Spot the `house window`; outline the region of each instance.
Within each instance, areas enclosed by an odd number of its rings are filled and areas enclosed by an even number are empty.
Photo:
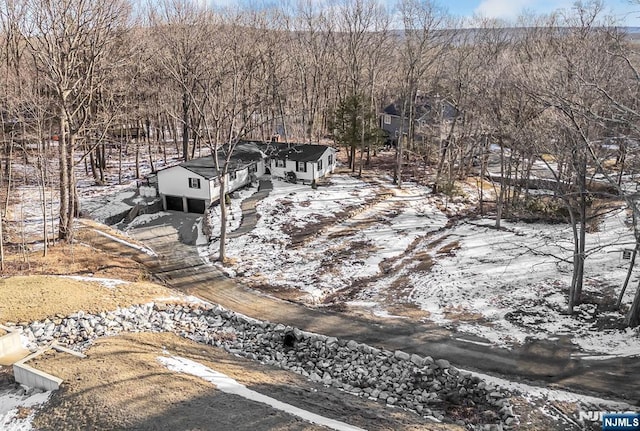
[[[323,166],[322,159],[319,159],[317,163],[318,165],[318,170],[322,170]]]
[[[302,161],[297,161],[296,164],[296,171],[299,172],[307,172],[307,163]]]
[[[282,168],[286,167],[285,160],[277,159],[275,161],[275,165],[276,167],[280,167]]]
[[[188,178],[189,182],[189,188],[198,189],[202,188],[201,187],[199,178]]]
[[[254,163],[250,165],[249,164],[248,171],[250,173],[256,173],[257,171],[257,165],[258,164]]]
[[[230,172],[229,175],[230,180],[235,180],[237,177],[237,171],[233,170],[235,171]]]
[[[330,154],[328,157],[328,164],[330,167],[333,163],[333,154]]]
[[[391,115],[385,114],[383,117],[384,124],[391,124]]]

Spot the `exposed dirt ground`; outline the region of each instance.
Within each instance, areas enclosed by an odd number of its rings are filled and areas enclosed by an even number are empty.
[[[87,275],[91,274],[96,277],[115,278],[130,281],[137,281],[146,279],[147,275],[145,268],[125,255],[111,254],[106,253],[84,244],[69,245],[60,243],[49,248],[46,257],[42,251],[35,251],[25,254],[10,252],[6,252],[5,261],[5,268],[2,272],[2,276],[45,274],[57,274],[64,275],[68,274]],[[90,232],[84,233],[80,231],[79,236],[90,236],[98,234]]]
[[[133,282],[112,287],[106,287],[97,282],[83,281],[57,276],[19,276],[0,279],[0,322],[4,323],[11,322],[15,323],[39,320],[58,315],[64,316],[80,310],[87,312],[96,313],[137,304],[146,303],[158,298],[164,298],[175,296],[174,292],[164,287],[148,282]]]

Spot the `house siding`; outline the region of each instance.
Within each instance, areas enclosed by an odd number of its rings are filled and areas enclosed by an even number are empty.
[[[158,171],[158,187],[161,197],[172,196],[183,198],[184,203],[186,209],[187,199],[197,199],[204,200],[206,206],[219,200],[220,188],[217,178],[207,179],[191,171],[180,166],[176,166]],[[251,177],[248,167],[236,171],[236,179],[231,179],[228,173],[226,177],[226,188],[227,192],[232,192],[250,183]],[[265,169],[264,161],[258,161],[257,166],[256,177],[264,175]],[[196,178],[200,179],[200,189],[189,188],[189,178]],[[163,201],[164,208],[167,209],[166,198]]]
[[[314,163],[315,167],[314,166],[316,175],[315,179],[321,178],[329,174],[334,172],[336,161],[336,151],[330,148],[322,154],[321,158],[322,164],[322,169],[318,169],[317,162]],[[333,163],[329,164],[329,157],[332,156],[332,162]]]
[[[322,169],[318,169],[318,165],[317,161],[307,162],[307,172],[296,172],[297,161],[285,160],[285,167],[276,167],[276,159],[271,159],[271,168],[270,166],[271,175],[278,178],[285,178],[287,172],[294,172],[298,180],[304,182],[311,182],[315,179],[321,178],[334,171],[335,167],[335,150],[331,148],[327,148],[322,155],[319,160],[322,160]],[[333,163],[329,165],[329,156],[333,155]]]
[[[381,114],[381,128],[389,133],[389,138],[392,140],[397,141],[400,134],[400,129],[404,134],[408,133],[409,125],[409,121],[405,118],[404,125],[401,117],[393,115],[387,114]],[[391,121],[388,124],[384,122],[384,116],[389,116]]]
[[[197,174],[180,166],[175,166],[170,168],[164,169],[159,171],[157,176],[158,180],[158,188],[161,195],[167,195],[198,199],[202,199],[207,201],[211,200],[210,188],[208,186],[208,180]],[[200,189],[189,188],[189,178],[196,178],[200,179]]]
[[[270,170],[273,177],[280,178],[285,178],[285,173],[291,171],[296,172],[296,161],[285,160],[285,167],[276,167],[276,159],[270,160],[271,166]],[[297,171],[295,175],[298,175]]]
[[[265,161],[264,159],[256,162],[257,166],[257,170],[255,174],[256,177],[258,178],[264,176],[266,172],[266,168]]]
[[[234,191],[250,183],[251,181],[250,175],[248,171],[248,167],[244,168],[236,171],[236,178],[231,180],[231,176],[229,173],[226,175],[225,188],[226,192],[229,193]],[[211,197],[210,203],[215,202],[219,200],[220,192],[220,187],[217,179],[212,179],[210,182],[211,193]]]

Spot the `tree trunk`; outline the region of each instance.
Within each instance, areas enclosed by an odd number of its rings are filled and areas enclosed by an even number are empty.
[[[150,118],[147,117],[145,120],[145,138],[147,145],[151,173],[155,171],[153,153],[151,142],[151,122]]]
[[[136,122],[136,132],[137,134],[135,138],[135,178],[138,179],[140,178],[140,141],[141,127],[140,122],[138,119]]]
[[[640,325],[640,280],[638,286],[635,297],[630,310],[627,317],[627,322],[629,327],[636,327]]]
[[[226,260],[226,245],[227,227],[227,223],[226,194],[226,167],[222,174],[219,178],[220,187],[219,196],[219,201],[221,217],[220,220],[221,223],[220,230],[219,261],[224,264]]]
[[[586,196],[587,192],[586,185],[586,158],[582,163],[580,171],[580,224],[577,261],[577,270],[576,285],[574,291],[574,304],[577,305],[581,304],[584,273],[584,264],[586,257],[586,247],[587,201]]]
[[[4,262],[5,262],[4,255],[4,234],[3,227],[4,219],[4,215],[2,211],[0,211],[0,271],[4,271],[5,267]]]
[[[189,96],[185,91],[183,94],[182,108],[183,112],[182,125],[182,157],[185,162],[189,159],[189,108],[190,110]]]
[[[358,177],[362,177],[363,164],[364,160],[365,140],[365,116],[363,111],[362,120],[361,140],[360,151],[359,163],[358,172]]]
[[[92,176],[96,184],[99,184],[99,177],[98,172],[96,168],[97,163],[93,153],[98,153],[99,149],[97,147],[89,151],[89,163],[91,167]]]
[[[69,135],[68,134],[69,129],[68,120],[63,112],[60,122],[60,132],[58,144],[59,168],[59,181],[60,195],[59,218],[59,240],[68,241],[71,235],[70,229],[69,212],[69,196],[70,192],[69,188],[68,167],[68,158],[67,151]]]
[[[501,162],[500,175],[500,190],[497,198],[496,207],[496,229],[500,229],[504,203],[504,198],[506,186],[505,173],[505,165],[504,146],[501,137],[500,139],[500,158]]]
[[[101,184],[105,184],[105,180],[106,158],[106,144],[102,143],[98,152],[99,156],[100,155],[98,163],[100,182]]]
[[[401,115],[401,124],[400,126],[396,149],[396,160],[395,181],[398,187],[402,189],[402,179],[403,153],[403,147],[405,143],[403,142],[404,136],[404,129],[407,107],[407,100],[404,100]],[[408,93],[412,94],[411,89]]]
[[[83,161],[85,173],[85,176],[89,176],[89,159],[88,161],[86,157],[83,157]],[[90,154],[92,153],[89,149],[88,145],[84,142],[82,150],[86,153],[89,152]],[[93,174],[94,169],[92,164],[91,168]]]
[[[578,261],[579,251],[579,244],[578,246],[579,236],[577,226],[577,222],[573,208],[571,208],[570,202],[566,202],[569,210],[570,220],[574,241],[573,266],[572,281],[569,289],[568,300],[568,313],[573,314],[575,304],[575,300],[576,296],[575,293],[577,284],[577,280],[579,272],[579,265]]]
[[[6,174],[7,182],[6,199],[4,205],[4,213],[6,214],[8,210],[9,203],[9,199],[11,195],[11,188],[13,177],[13,150],[14,146],[13,135],[12,133],[11,139],[9,143],[9,147],[8,156],[6,163]]]
[[[621,305],[622,301],[632,274],[635,264],[636,257],[637,257],[638,246],[637,244],[633,251],[630,262],[626,277],[617,300],[616,304],[616,308],[619,309]]]
[[[69,202],[67,210],[68,214],[67,218],[68,222],[68,235],[67,240],[69,243],[73,242],[74,236],[73,224],[75,218],[79,216],[80,208],[80,203],[76,183],[74,164],[75,135],[70,135],[68,140],[67,159],[67,171],[68,169],[67,177],[68,183],[67,187],[69,192],[68,196]]]
[[[44,143],[41,139],[38,144],[38,181],[40,198],[41,208],[43,219],[43,256],[47,257],[48,249],[48,238],[47,215],[47,199],[46,188],[47,184],[46,175],[46,168],[45,166],[47,162],[46,151]]]
[[[125,144],[123,141],[123,139],[121,135],[118,152],[118,184],[122,184],[122,169],[123,149]]]
[[[352,173],[355,172],[356,162],[356,147],[353,143],[350,147],[349,152],[349,165]]]

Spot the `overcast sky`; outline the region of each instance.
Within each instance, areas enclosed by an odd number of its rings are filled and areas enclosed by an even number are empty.
[[[571,9],[576,0],[431,0],[437,5],[441,6],[454,16],[470,18],[477,14],[486,17],[503,19],[509,21],[515,21],[519,15],[528,11],[538,15],[551,13],[560,9]],[[603,0],[605,7],[606,14],[615,18],[617,23],[622,26],[640,27],[640,0]],[[239,5],[254,7],[260,4],[265,5],[282,3],[295,4],[296,0],[192,0],[203,6],[212,5],[220,7],[231,7]],[[311,0],[319,7],[332,4],[333,0]],[[378,0],[392,9],[399,0]],[[584,4],[590,0],[583,0]]]
[[[471,16],[475,14],[479,14],[484,16],[511,20],[516,18],[523,11],[528,10],[538,14],[549,13],[561,8],[570,9],[575,0],[452,0],[439,2],[443,5],[453,14],[461,16]],[[621,22],[621,25],[634,26],[640,26],[640,0],[636,2],[625,0],[603,0],[608,14],[613,16]]]

